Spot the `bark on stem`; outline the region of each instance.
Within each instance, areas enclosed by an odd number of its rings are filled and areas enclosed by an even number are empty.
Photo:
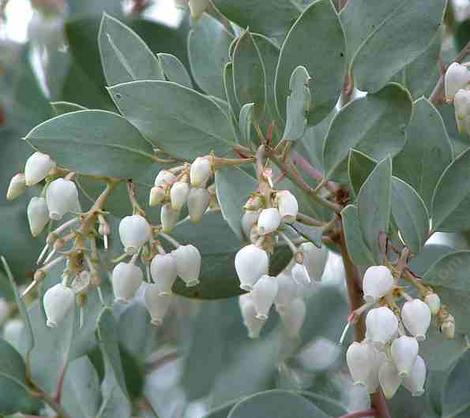
[[[346,414],[339,417],[337,418],[358,418],[373,417],[377,417],[377,412],[376,410],[371,408],[366,410],[357,411]]]

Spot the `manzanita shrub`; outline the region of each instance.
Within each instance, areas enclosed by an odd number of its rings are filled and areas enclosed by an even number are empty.
[[[48,98],[38,88],[23,50],[9,67],[14,76],[6,77],[1,149],[6,199],[1,208],[2,289],[3,338],[0,342],[0,413],[66,417],[312,417],[470,417],[470,358],[467,352],[470,327],[470,141],[470,69],[465,59],[470,50],[446,0],[291,0],[189,0],[189,12],[180,29],[172,30],[136,17],[147,5],[136,1],[129,17],[112,0],[102,5],[70,3],[64,37],[60,36],[63,17],[45,9],[36,10],[31,27],[31,50],[37,51]],[[345,286],[321,283],[325,270],[344,279]],[[461,48],[450,47],[454,30]]]

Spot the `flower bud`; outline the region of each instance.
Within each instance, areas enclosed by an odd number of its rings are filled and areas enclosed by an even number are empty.
[[[183,207],[187,200],[190,188],[188,183],[181,181],[177,181],[171,186],[170,193],[171,206],[173,210],[178,211]]]
[[[393,338],[397,332],[398,328],[398,321],[394,313],[387,307],[372,308],[367,314],[366,319],[366,338],[371,341],[380,344],[385,344]]]
[[[255,284],[251,293],[252,298],[256,311],[256,316],[258,319],[265,320],[268,318],[269,311],[271,307],[274,302],[278,290],[278,286],[277,282],[275,278],[267,275],[263,275]]]
[[[14,200],[25,192],[27,188],[25,181],[25,175],[22,173],[18,173],[12,177],[10,181],[6,196],[7,200]]]
[[[60,220],[67,212],[78,211],[80,206],[78,199],[78,189],[73,181],[59,178],[49,184],[46,190],[46,200],[49,212],[49,217],[53,220]]]
[[[424,394],[424,386],[426,378],[426,366],[423,358],[418,355],[409,375],[403,379],[403,383],[404,387],[415,397],[420,396]]]
[[[149,206],[153,207],[158,205],[162,203],[164,201],[165,197],[165,191],[162,187],[158,186],[155,186],[151,188],[149,196]]]
[[[312,282],[311,281],[311,280],[305,265],[296,262],[292,268],[291,273],[294,281],[299,285],[307,285]]]
[[[173,296],[165,294],[165,295],[160,294],[160,290],[158,288],[156,284],[150,284],[146,286],[144,294],[144,302],[149,313],[151,318],[151,323],[156,326],[161,325],[171,303],[172,297]]]
[[[374,380],[374,372],[377,376],[377,371],[375,365],[376,352],[373,346],[367,342],[353,342],[348,348],[346,355],[346,361],[354,384],[364,386],[375,390],[377,385],[376,376]]]
[[[168,184],[173,182],[176,178],[176,176],[171,172],[167,170],[161,170],[157,175],[154,182],[154,185],[158,187],[163,187],[168,185]]]
[[[384,296],[392,290],[394,281],[390,270],[385,266],[370,266],[366,271],[364,275],[363,281],[363,285],[364,299],[367,303],[371,303],[375,302],[379,299]]]
[[[425,335],[431,323],[431,311],[427,305],[419,299],[414,299],[406,302],[403,306],[401,312],[402,321],[408,331],[419,341],[425,341]]]
[[[248,337],[253,339],[258,338],[262,328],[266,322],[265,320],[259,319],[256,316],[256,310],[250,294],[246,294],[239,296],[239,304],[244,326],[247,328],[248,333]]]
[[[120,263],[116,265],[112,273],[112,283],[114,294],[116,301],[126,302],[133,298],[136,292],[142,283],[143,281],[143,274],[141,269],[137,266],[131,263],[120,262]]]
[[[299,298],[296,298],[289,303],[286,307],[279,312],[282,321],[287,334],[290,338],[294,338],[298,337],[301,328],[304,322],[306,314],[306,305],[303,299]]]
[[[470,81],[470,73],[465,66],[457,62],[453,62],[447,69],[444,80],[445,82],[445,94],[446,98],[451,99],[454,97],[458,90],[466,88]]]
[[[425,296],[424,301],[428,306],[430,310],[433,315],[436,315],[440,309],[441,304],[440,299],[440,297],[435,293],[430,293]]]
[[[296,198],[290,191],[286,190],[276,192],[276,197],[278,209],[282,219],[284,222],[291,223],[295,221],[298,213],[298,203]]]
[[[276,309],[279,312],[283,311],[297,296],[299,287],[295,281],[290,273],[291,272],[283,271],[276,277],[278,284],[278,290],[275,301]]]
[[[191,222],[196,223],[200,222],[204,214],[209,206],[211,197],[210,193],[204,188],[191,188],[188,196],[187,203],[189,215]]]
[[[179,211],[174,210],[171,205],[172,204],[167,203],[161,207],[160,217],[160,221],[162,226],[162,232],[168,233],[172,231],[178,221],[179,215]]]
[[[403,377],[409,375],[418,354],[419,348],[417,340],[415,338],[404,335],[392,341],[391,350],[391,356],[397,369],[400,376]]]
[[[63,285],[62,283],[58,283],[47,290],[44,295],[43,300],[43,305],[47,320],[47,326],[52,328],[57,326],[65,317],[69,311],[73,308],[75,298],[72,289]]]
[[[140,215],[130,215],[132,216],[127,216],[121,219],[119,226],[119,234],[122,245],[123,244],[125,251],[128,255],[135,255],[139,250],[151,237],[151,227],[145,218]]]
[[[394,363],[386,359],[381,365],[379,369],[379,374],[378,374],[380,385],[386,399],[391,399],[394,395],[398,389],[401,383],[402,379],[399,375]]]
[[[72,291],[76,294],[83,294],[88,288],[92,281],[91,278],[91,274],[90,272],[86,270],[82,270],[75,278],[72,283],[71,286]]]
[[[450,314],[447,314],[446,318],[443,321],[440,327],[440,330],[444,335],[447,339],[453,339],[455,335],[455,321],[454,317]]]
[[[280,225],[281,221],[281,216],[277,208],[268,208],[264,209],[260,212],[257,224],[258,228],[259,235],[265,235],[273,232],[277,230]]]
[[[188,244],[190,245],[181,245],[176,249],[172,251],[172,255],[175,257],[176,263],[176,267],[178,276],[186,283],[186,287],[191,287],[195,286],[199,283],[199,279],[201,264],[201,255],[198,249],[194,245]]]
[[[197,19],[202,16],[202,15],[208,6],[209,4],[209,0],[189,0],[189,6],[192,18]]]
[[[240,283],[240,288],[247,291],[250,291],[261,276],[268,273],[269,261],[268,254],[262,249],[253,244],[249,244],[239,250],[235,257],[235,267]]]
[[[303,263],[306,268],[310,278],[316,281],[320,281],[324,271],[328,258],[328,249],[324,245],[320,248],[316,247],[313,243],[309,242],[305,242],[300,245],[300,249],[304,255],[304,259]]]
[[[157,254],[151,261],[150,269],[152,278],[155,283],[160,295],[168,295],[172,293],[172,287],[177,277],[177,272],[176,261],[174,257],[170,254]]]
[[[243,208],[247,211],[257,211],[262,208],[263,204],[263,198],[258,194],[254,194],[249,197]]]
[[[455,94],[454,101],[454,110],[456,122],[459,133],[469,132],[468,128],[470,116],[470,91],[461,89]]]
[[[30,230],[33,237],[38,236],[43,230],[49,221],[49,214],[46,199],[41,197],[32,197],[28,205],[27,210],[27,214]]]
[[[211,176],[212,172],[212,166],[211,161],[209,157],[197,157],[191,165],[190,172],[190,182],[193,187],[204,187],[206,183]]]
[[[254,225],[257,224],[258,219],[259,215],[259,211],[245,211],[243,215],[241,222],[242,230],[246,238],[250,238],[250,233]]]
[[[56,165],[49,155],[39,152],[35,152],[27,159],[24,172],[25,178],[25,182],[27,186],[31,186],[36,184],[43,180],[48,174]]]

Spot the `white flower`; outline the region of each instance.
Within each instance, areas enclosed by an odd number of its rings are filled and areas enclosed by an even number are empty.
[[[265,235],[273,232],[277,230],[280,225],[281,221],[281,216],[277,208],[268,208],[264,209],[260,212],[257,224],[258,228],[259,235]]]
[[[189,0],[189,6],[192,18],[197,19],[202,15],[208,6],[209,4],[209,0]]]
[[[299,286],[297,285],[289,271],[282,271],[276,278],[278,285],[278,290],[275,301],[276,311],[280,312],[286,308],[298,295]]]
[[[431,312],[427,304],[418,299],[414,299],[406,302],[403,306],[401,312],[402,321],[408,331],[419,341],[424,341],[426,337],[426,333],[431,323]]]
[[[285,222],[291,223],[295,221],[297,216],[299,207],[298,208],[298,203],[296,198],[290,191],[286,190],[276,192],[276,197],[278,209],[282,219]]]
[[[298,337],[301,328],[304,322],[306,314],[306,305],[304,300],[300,298],[295,298],[297,299],[292,300],[288,305],[279,312],[282,321],[284,325],[284,328],[287,334],[290,338],[294,338]]]
[[[376,361],[376,357],[377,357],[375,349],[372,345],[364,341],[362,342],[353,342],[348,348],[346,355],[346,361],[354,384],[364,386],[373,392],[376,388],[378,384],[377,378],[378,372]]]
[[[86,270],[82,270],[74,279],[71,285],[71,288],[75,294],[83,294],[88,288],[91,282],[91,276],[90,272]]]
[[[394,283],[392,274],[390,270],[385,266],[372,266],[367,269],[364,275],[363,282],[364,301],[371,303],[376,301],[391,291]]]
[[[425,296],[424,301],[428,306],[430,310],[433,315],[436,315],[440,309],[441,303],[438,294],[434,293],[430,293]]]
[[[278,290],[278,286],[277,282],[275,278],[267,275],[263,275],[255,284],[251,293],[252,298],[256,311],[256,316],[258,319],[265,320],[268,318],[269,311],[275,299]]]
[[[424,392],[424,386],[426,378],[426,366],[424,360],[418,355],[410,373],[407,377],[404,378],[403,383],[404,387],[414,396],[421,396]]]
[[[161,325],[171,303],[172,297],[171,295],[164,295],[160,294],[158,287],[154,284],[150,284],[146,286],[144,294],[144,301],[151,318],[151,323],[156,326]]]
[[[387,307],[372,308],[367,314],[366,319],[366,338],[371,341],[380,344],[385,344],[393,338],[397,332],[398,328],[398,321],[394,313]]]
[[[139,250],[151,237],[151,227],[145,218],[140,215],[130,215],[132,216],[127,216],[121,219],[119,226],[119,235],[122,243],[127,254],[130,255],[136,254]]]
[[[33,237],[38,236],[43,230],[49,221],[49,214],[46,199],[41,197],[32,197],[27,207],[27,214],[30,230]]]
[[[268,273],[269,260],[268,255],[264,250],[253,244],[249,244],[238,251],[235,257],[235,267],[240,283],[240,288],[244,290],[250,291],[261,276]]]
[[[211,161],[209,157],[197,157],[191,165],[190,172],[190,182],[193,187],[204,187],[206,183],[212,174],[212,166]]]
[[[185,205],[189,194],[190,188],[188,183],[183,181],[176,181],[171,187],[170,191],[170,195],[171,205],[173,210],[178,211]]]
[[[165,197],[166,194],[164,189],[160,186],[155,186],[151,188],[149,196],[149,206],[154,207],[152,206],[156,206],[160,204],[164,201]]]
[[[250,294],[246,294],[239,296],[239,304],[244,326],[247,328],[249,338],[258,338],[261,330],[266,322],[265,320],[259,319],[256,316],[256,310]]]
[[[74,294],[71,288],[65,286],[61,283],[58,283],[47,290],[44,295],[43,300],[43,305],[47,320],[47,327],[55,327],[64,319],[67,314],[74,306]]]
[[[245,211],[241,220],[242,230],[245,237],[248,238],[250,237],[250,233],[254,225],[258,224],[257,223],[260,211]]]
[[[209,206],[211,198],[209,191],[204,188],[191,188],[187,199],[187,203],[189,215],[191,222],[196,223],[200,222],[204,214]]]
[[[116,265],[112,273],[112,283],[115,299],[118,301],[126,302],[133,298],[136,292],[142,283],[143,281],[143,274],[141,269],[137,266],[130,263],[121,262]]]
[[[305,242],[300,245],[300,249],[304,255],[304,259],[303,263],[306,268],[309,275],[311,279],[316,281],[320,281],[324,271],[328,258],[328,250],[324,245],[320,248],[316,247],[313,243],[309,242]]]
[[[172,292],[172,287],[177,277],[177,272],[176,261],[174,257],[170,254],[157,254],[151,261],[150,269],[152,278],[155,283],[160,295],[171,294]]]
[[[201,266],[201,255],[198,249],[194,245],[188,244],[190,245],[181,245],[176,249],[171,252],[175,258],[176,262],[177,273],[180,278],[185,282],[187,287],[191,287],[196,286],[199,282],[199,278]]]
[[[171,207],[171,204],[167,203],[161,207],[160,218],[161,223],[163,232],[167,233],[172,231],[178,221],[179,216],[179,212],[175,210]]]
[[[456,122],[458,130],[461,134],[465,132],[469,133],[470,107],[470,91],[461,89],[455,94],[454,101],[454,109]]]
[[[297,263],[296,262],[292,268],[291,272],[293,279],[297,284],[302,285],[307,285],[312,282],[311,281],[311,280],[306,267],[304,264]]]
[[[161,170],[157,175],[154,182],[154,185],[158,187],[162,187],[166,186],[171,183],[176,179],[176,176],[171,172],[167,170]]]
[[[59,178],[50,183],[47,187],[46,192],[46,200],[49,212],[49,217],[53,220],[60,220],[66,213],[79,210],[78,189],[73,181]]]
[[[454,61],[448,68],[445,74],[445,94],[446,98],[451,99],[454,97],[458,90],[463,89],[469,85],[470,81],[470,73],[467,68],[463,65]]]
[[[385,360],[381,365],[379,369],[379,374],[378,374],[380,385],[384,394],[387,399],[391,399],[394,395],[398,389],[401,383],[402,379],[399,375],[397,370],[394,364],[390,360]]]
[[[391,357],[394,362],[400,376],[402,377],[407,376],[410,372],[418,354],[419,348],[416,338],[411,337],[404,335],[392,341],[391,350]]]
[[[25,182],[27,186],[31,186],[36,184],[43,180],[48,174],[56,165],[49,155],[39,152],[35,152],[27,159],[24,172],[25,178]]]
[[[12,177],[10,181],[6,196],[7,200],[14,200],[25,192],[27,188],[25,180],[25,175],[22,173],[18,173]]]

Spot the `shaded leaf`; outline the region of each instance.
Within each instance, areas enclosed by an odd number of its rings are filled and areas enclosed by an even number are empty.
[[[166,79],[189,88],[193,87],[192,83],[191,78],[184,65],[177,57],[171,54],[163,53],[159,53],[157,56]]]
[[[350,185],[354,195],[357,195],[362,185],[367,178],[376,166],[376,161],[365,154],[361,152],[354,149],[351,149],[348,160],[348,172]]]
[[[87,109],[83,106],[79,105],[78,104],[64,101],[58,101],[56,102],[51,102],[51,105],[54,111],[55,116],[58,116],[63,114]]]
[[[467,379],[470,372],[470,351],[466,351],[460,358],[448,375],[444,385],[442,398],[443,408],[443,417],[449,418],[454,417],[470,408],[470,381]]]

